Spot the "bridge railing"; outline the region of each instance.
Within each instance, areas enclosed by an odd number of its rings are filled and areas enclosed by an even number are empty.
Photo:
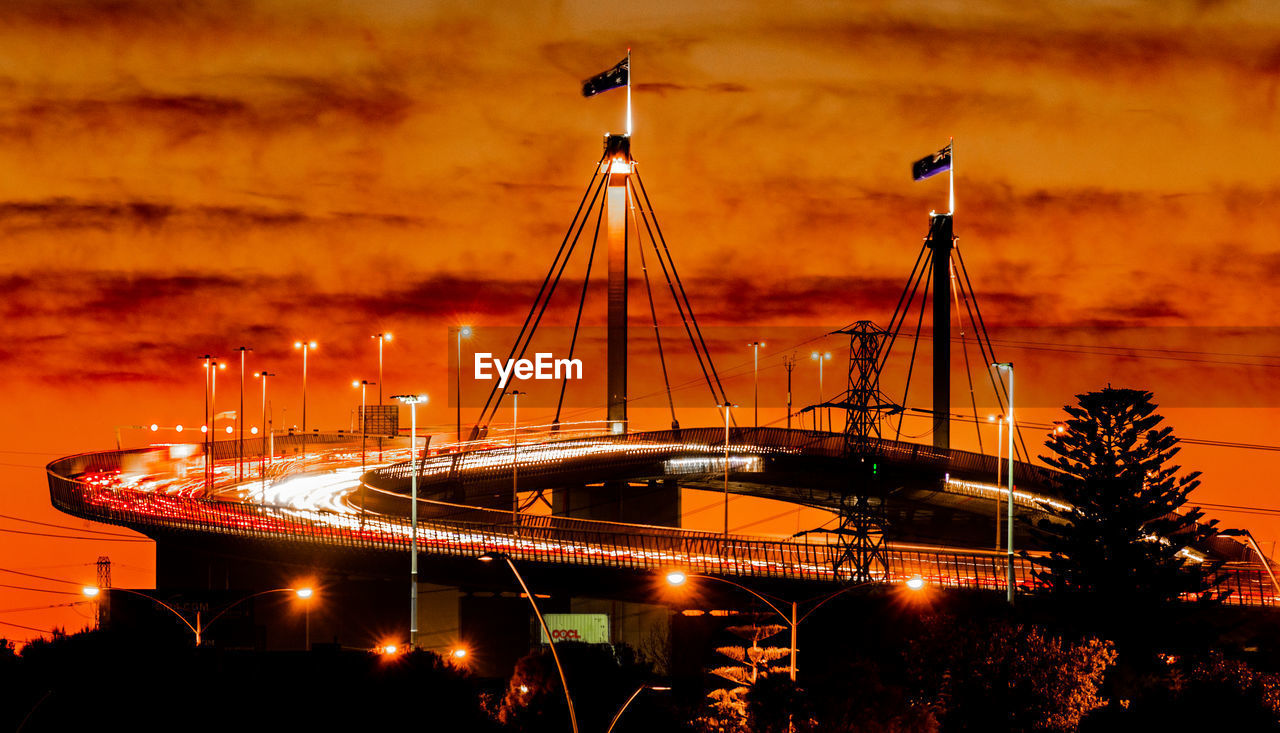
[[[513,526],[508,512],[476,510],[475,519],[428,519],[418,523],[418,544],[424,554],[474,558],[486,552],[503,552],[523,561],[656,572],[669,569],[733,576],[824,581],[847,580],[848,573],[834,571],[840,547],[832,545],[523,514]],[[363,521],[356,515],[173,496],[122,488],[112,481],[126,451],[71,456],[47,466],[51,498],[57,508],[83,518],[121,525],[151,534],[201,534],[359,550],[402,552],[409,550],[412,528],[407,518],[375,516]],[[1004,589],[1007,559],[998,553],[924,548],[891,548],[886,551],[881,580],[896,581],[919,575],[931,584],[944,587],[995,590]],[[1228,603],[1275,606],[1277,599],[1261,568],[1235,567],[1226,569],[1225,587],[1233,591]],[[1037,586],[1030,561],[1014,558],[1015,583],[1030,590]]]
[[[731,428],[729,435],[729,450],[837,458],[844,455],[845,441],[843,434],[819,431],[779,428]],[[916,443],[880,439],[871,441],[872,450],[889,460],[937,469],[941,473],[954,473],[995,480],[998,460],[995,456],[955,449],[940,449]],[[688,428],[677,430],[648,431],[619,434],[591,431],[586,435],[539,433],[521,437],[520,446],[554,444],[563,447],[576,443],[600,442],[634,445],[682,445],[705,448],[725,445],[725,431],[721,428]],[[435,462],[450,461],[454,475],[503,471],[505,467],[493,465],[485,459],[490,449],[506,450],[510,445],[494,444],[475,450],[437,456],[419,464],[419,475]],[[1050,469],[1015,460],[1014,475],[1015,485],[1043,487],[1049,484],[1053,473]],[[378,479],[390,481],[409,480],[412,470],[407,461],[377,469],[374,474]],[[999,462],[1007,469],[1007,463]]]

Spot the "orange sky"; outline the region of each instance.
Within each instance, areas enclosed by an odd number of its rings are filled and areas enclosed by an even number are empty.
[[[522,319],[598,157],[601,134],[622,127],[623,93],[583,100],[578,83],[634,49],[635,156],[698,313],[714,331],[713,348],[733,399],[749,404],[748,333],[770,331],[762,372],[762,423],[781,418],[785,348],[860,317],[886,322],[925,232],[928,210],[945,208],[945,180],[912,183],[908,164],[956,136],[957,233],[993,338],[1061,344],[1129,343],[1102,327],[1141,326],[1142,347],[1208,352],[1161,359],[1103,359],[1074,351],[1007,350],[1039,421],[1053,420],[1053,407],[1108,381],[1153,389],[1181,436],[1280,445],[1280,395],[1276,391],[1279,250],[1270,216],[1280,205],[1280,9],[1273,2],[1081,2],[1035,9],[1024,3],[698,3],[694,9],[606,2],[531,3],[274,1],[8,0],[0,19],[0,286],[0,364],[4,364],[4,515],[87,528],[50,508],[41,467],[53,457],[112,445],[114,425],[198,423],[203,395],[198,355],[254,347],[250,367],[278,373],[277,422],[296,422],[300,365],[291,342],[310,335],[323,343],[311,365],[310,426],[347,427],[351,378],[375,378],[371,332],[391,329],[386,387],[437,394],[422,422],[448,425],[449,326],[465,322],[490,331]],[[112,556],[118,585],[151,583],[152,546],[17,535],[14,531],[64,531],[0,518],[2,567],[87,582],[98,554]],[[1270,506],[1278,453],[1189,446],[1183,463],[1205,471],[1202,502]],[[41,628],[83,625],[84,607],[0,613],[0,620]],[[72,597],[0,587],[0,611],[76,600]],[[1280,523],[1259,515],[1219,514],[1267,543],[1280,537]],[[573,290],[556,299],[555,324],[569,324]],[[812,363],[801,363],[795,389],[816,391]],[[6,575],[0,583],[55,589],[61,585]],[[663,423],[661,398],[636,419]],[[706,409],[681,416],[686,425],[714,419]],[[587,302],[592,323],[604,320],[598,297]],[[968,389],[955,382],[957,409]]]

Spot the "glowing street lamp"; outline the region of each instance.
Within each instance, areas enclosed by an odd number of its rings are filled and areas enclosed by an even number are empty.
[[[306,407],[307,385],[308,358],[309,350],[315,349],[319,346],[315,340],[305,342],[301,341],[296,341],[294,345],[295,349],[301,349],[303,356],[302,390],[302,431],[301,452],[302,462],[305,467],[306,459],[306,444],[307,434]]]
[[[819,390],[819,397],[818,404],[823,403],[824,399],[823,376],[823,362],[832,358],[832,354],[829,352],[820,353],[814,350],[811,354],[811,360],[818,362]],[[827,427],[829,431],[831,427],[830,418],[830,413],[828,409],[827,416]],[[820,410],[816,413],[820,419],[821,414]]]
[[[280,588],[261,591],[239,599],[224,607],[206,623],[202,623],[200,610],[196,612],[194,625],[181,613],[163,601],[150,595],[131,589],[116,587],[105,589],[114,592],[121,592],[138,596],[151,601],[173,614],[193,633],[197,648],[202,645],[203,635],[211,625],[233,608],[250,599],[273,593],[292,592],[303,598],[310,598],[312,592],[310,588]],[[81,591],[86,598],[98,598],[104,589],[94,586],[84,586]]]
[[[1009,387],[1008,392],[1009,402],[1007,418],[1008,424],[1008,463],[1007,480],[1008,484],[1007,535],[1007,600],[1010,605],[1014,605],[1015,593],[1014,547],[1013,513],[1014,489],[1014,432],[1015,428],[1014,415],[1014,378],[1013,365],[1010,361],[1003,363],[994,363],[990,366],[998,371],[1007,370],[1009,377]]]
[[[725,430],[724,453],[725,468],[724,473],[724,505],[723,509],[724,521],[723,532],[727,541],[729,533],[729,481],[730,459],[729,447],[730,439],[730,410],[737,406],[727,402],[722,405],[725,413]]]
[[[568,707],[572,731],[578,733],[578,726],[574,704],[567,684],[567,680],[556,649],[555,639],[545,621],[536,602],[534,594],[530,590],[510,557],[504,553],[488,552],[479,556],[478,560],[486,563],[503,559],[519,583],[534,611],[540,625],[548,640],[548,644],[560,676]]]
[[[367,414],[367,386],[375,383],[365,380],[357,380],[352,383],[353,388],[357,387],[361,389],[362,400],[361,405],[361,439],[362,476],[366,469],[366,448],[368,419]],[[365,488],[363,480],[361,480],[360,495],[360,505],[361,527],[362,529],[365,521]]]
[[[1004,415],[988,415],[988,421],[997,423],[998,430],[996,472],[996,480],[995,484],[997,488],[1002,484],[1002,462]],[[1001,513],[1000,498],[997,492],[995,500],[995,549],[999,551],[1001,543]]]
[[[518,523],[519,504],[517,480],[518,468],[518,403],[519,397],[528,393],[513,389],[505,393],[513,398],[513,447],[512,470],[513,474],[512,483],[512,521],[513,529]]]
[[[682,571],[676,570],[667,573],[666,578],[667,583],[672,586],[681,586],[690,578],[711,580],[727,584],[753,595],[780,616],[790,629],[790,678],[794,683],[797,672],[797,633],[798,625],[829,601],[851,591],[876,584],[879,581],[868,581],[846,586],[826,595],[808,599],[804,603],[817,601],[804,615],[798,615],[798,608],[801,602],[785,600],[769,594],[763,594],[737,582],[718,576],[686,573]],[[925,586],[923,579],[917,575],[906,581],[905,586],[913,592],[920,592]],[[790,614],[785,613],[775,602],[790,605]]]
[[[371,336],[371,338],[376,339],[378,344],[378,403],[380,410],[383,403],[383,389],[382,384],[384,383],[383,370],[383,343],[391,341],[393,337],[391,333],[378,333]],[[381,433],[378,439],[378,458],[380,463],[382,459],[382,447],[383,443]]]
[[[461,408],[462,404],[461,385],[461,342],[463,338],[470,338],[472,334],[472,328],[468,325],[464,325],[457,329],[456,393],[455,398],[457,402],[457,436],[456,440],[461,443],[463,439],[461,431]]]
[[[304,651],[310,651],[310,620],[309,622],[311,603],[311,599],[313,595],[313,589],[309,587],[295,589],[296,596],[304,601],[305,613],[305,624]]]
[[[655,691],[668,691],[672,688],[668,686],[657,686],[649,684],[644,684],[639,686],[621,707],[615,715],[606,730],[606,733],[611,733],[619,719],[628,707],[643,691],[647,689]]]
[[[261,406],[262,412],[262,453],[260,463],[261,495],[261,504],[265,506],[266,470],[274,450],[273,445],[268,445],[270,431],[267,428],[267,385],[268,379],[276,375],[262,370],[254,375],[262,380],[262,402]],[[273,436],[270,437],[273,443]]]
[[[765,346],[765,342],[759,341],[756,341],[746,344],[753,349],[753,409],[754,415],[753,419],[754,427],[759,427],[758,416],[758,369],[759,361],[758,356],[759,352],[759,348]]]
[[[246,352],[253,350],[249,347],[241,346],[236,349],[240,354],[240,382],[239,409],[236,415],[236,424],[238,429],[237,476],[238,481],[243,481],[244,443],[244,404],[245,370]]]
[[[417,484],[418,465],[416,459],[416,404],[428,402],[428,397],[424,394],[418,395],[396,395],[392,397],[411,407],[410,471],[411,475],[411,568],[410,623],[409,648],[415,648],[418,629],[418,509]]]

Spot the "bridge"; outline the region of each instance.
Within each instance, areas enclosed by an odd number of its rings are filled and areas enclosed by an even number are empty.
[[[131,528],[153,538],[234,538],[255,546],[291,545],[366,555],[407,555],[413,529],[402,508],[359,513],[360,458],[348,435],[326,434],[307,438],[322,447],[305,468],[297,461],[264,480],[235,481],[235,441],[215,442],[215,474],[222,477],[210,496],[175,472],[129,471],[166,447],[88,453],[56,460],[46,467],[52,501],[59,510],[84,518]],[[849,572],[838,567],[839,546],[819,538],[783,539],[521,513],[474,505],[422,498],[417,540],[423,557],[474,558],[488,552],[503,552],[523,562],[540,566],[654,573],[672,569],[778,582],[828,583],[849,581]],[[646,479],[676,475],[693,486],[706,483],[725,447],[708,441],[705,431],[686,430],[541,440],[518,451],[518,472],[543,489],[607,466],[611,476]],[[1007,567],[1005,554],[972,548],[895,542],[887,548],[881,582],[901,581],[917,575],[936,587],[1003,591]],[[798,456],[837,456],[840,436],[803,431],[746,430],[730,438],[730,491],[760,496],[767,479]],[[905,466],[927,466],[951,476],[932,491],[917,491],[908,499],[911,505],[953,507],[974,501],[992,507],[988,496],[998,489],[979,481],[994,459],[962,451],[943,451],[911,444],[886,445],[886,454]],[[455,494],[459,482],[474,496],[510,481],[512,452],[508,446],[429,456],[418,464],[425,495]],[[1229,562],[1222,568],[1228,603],[1269,607],[1280,602],[1262,567],[1246,562]],[[386,452],[390,463],[367,473],[368,486],[392,501],[404,498],[397,489],[411,471],[405,449]],[[1057,499],[1025,489],[1015,493],[1015,508],[1024,518],[1043,514]],[[831,508],[835,494],[797,487],[789,499]],[[1014,570],[1019,587],[1036,587],[1031,562],[1015,557]],[[1045,469],[1020,464],[1028,487]],[[287,451],[293,438],[279,437],[275,443]],[[306,500],[282,502],[283,493]]]

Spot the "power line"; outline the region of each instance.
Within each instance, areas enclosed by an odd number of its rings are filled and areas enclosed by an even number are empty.
[[[53,631],[4,621],[0,621],[0,625],[10,626],[43,634],[53,634]]]
[[[86,533],[100,534],[107,536],[119,537],[133,539],[140,539],[132,535],[116,532],[74,527],[37,521],[9,515],[0,514],[0,519],[6,519],[48,527]]]
[[[0,568],[0,572],[4,572],[47,581],[63,583],[74,585],[82,585],[78,582],[55,578],[6,568]]]
[[[46,593],[68,595],[81,595],[81,593],[66,591],[44,589],[8,584],[0,584],[0,587],[18,590]]]
[[[36,532],[3,528],[0,528],[0,532],[7,533],[61,539],[110,542],[128,542],[132,543],[145,542],[150,542],[153,540],[147,539],[125,539],[113,537],[87,537]]]

